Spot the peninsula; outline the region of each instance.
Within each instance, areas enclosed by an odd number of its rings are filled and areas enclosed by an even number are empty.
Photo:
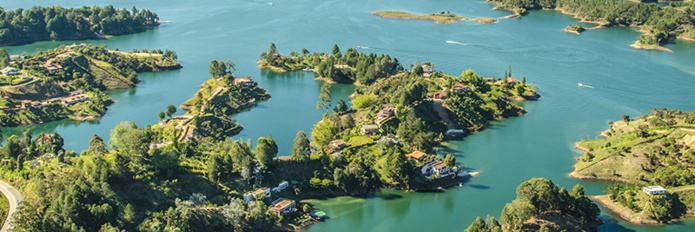
[[[672,42],[676,39],[695,40],[695,6],[695,1],[681,1],[671,2],[668,6],[662,7],[654,3],[647,3],[630,1],[614,0],[605,1],[601,0],[551,0],[547,1],[543,0],[520,1],[508,0],[489,1],[498,4],[494,9],[511,11],[518,15],[525,15],[530,10],[550,9],[557,10],[580,19],[584,22],[600,24],[592,29],[624,26],[637,28],[644,33],[631,47],[641,49],[657,50],[673,52],[662,45]],[[581,31],[569,30],[575,32]]]
[[[409,19],[433,20],[437,24],[450,24],[457,21],[464,20],[469,20],[474,21],[485,24],[497,23],[498,21],[493,18],[476,18],[474,19],[466,18],[453,14],[448,11],[446,13],[443,11],[438,14],[419,15],[415,15],[407,12],[399,11],[380,11],[376,12],[372,12],[371,14],[385,18]]]
[[[97,6],[92,7],[72,8],[67,9],[59,6],[47,7],[36,6],[29,9],[6,10],[0,7],[0,46],[18,45],[41,41],[76,40],[105,38],[109,35],[125,35],[144,31],[160,24],[158,15],[148,10],[139,10],[134,7],[129,11],[125,9],[116,9],[111,4],[102,8]]]
[[[104,46],[96,46],[85,44],[58,47],[44,51],[35,53],[29,56],[24,54],[16,55],[8,55],[4,49],[0,49],[0,93],[3,97],[0,101],[0,126],[15,126],[37,124],[64,119],[83,120],[93,120],[104,114],[108,105],[113,101],[102,91],[116,89],[126,89],[133,88],[138,81],[137,72],[164,71],[178,69],[182,67],[176,60],[176,53],[167,49],[164,53],[162,50],[124,52],[113,50],[109,50]]]
[[[690,113],[664,109],[653,109],[650,115],[643,114],[637,120],[623,114],[623,120],[610,123],[611,128],[601,133],[602,139],[580,141],[576,147],[586,153],[579,158],[570,176],[575,178],[610,181],[646,187],[651,186],[664,187],[668,194],[653,194],[639,187],[617,184],[606,189],[609,195],[595,198],[624,219],[636,223],[656,224],[665,222],[682,217],[695,215],[695,190],[692,186],[695,182],[693,161],[695,157],[695,111]]]
[[[598,218],[600,211],[597,205],[585,194],[582,186],[578,184],[570,191],[564,188],[560,188],[550,180],[539,178],[534,178],[519,185],[516,191],[517,197],[511,203],[507,203],[501,214],[502,224],[492,216],[485,221],[479,216],[464,232],[521,231],[598,231],[597,227],[604,223]]]

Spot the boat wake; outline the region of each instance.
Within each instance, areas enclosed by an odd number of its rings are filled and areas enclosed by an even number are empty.
[[[447,40],[446,39],[446,43],[455,44],[462,45],[466,45],[466,46],[470,44],[455,41]]]
[[[578,86],[580,87],[595,88],[593,86],[587,85],[580,82],[579,84],[578,82]]]
[[[360,45],[356,46],[361,49],[373,49],[373,48],[362,46],[358,46]]]

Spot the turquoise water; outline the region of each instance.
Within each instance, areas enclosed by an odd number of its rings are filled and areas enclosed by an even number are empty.
[[[133,121],[142,126],[157,123],[157,113],[170,104],[179,105],[192,96],[203,81],[209,78],[207,68],[210,60],[233,60],[236,64],[238,76],[251,76],[274,97],[234,117],[246,129],[234,138],[253,139],[272,133],[279,146],[281,155],[289,155],[295,134],[300,130],[308,132],[323,113],[315,109],[320,86],[311,73],[297,72],[280,74],[257,69],[255,62],[271,41],[276,43],[280,52],[285,54],[305,47],[311,51],[328,52],[335,42],[344,50],[360,45],[371,48],[360,51],[389,54],[405,64],[430,61],[436,64],[435,69],[456,75],[470,68],[485,76],[503,76],[504,71],[511,63],[514,76],[534,83],[543,97],[536,102],[522,102],[529,114],[494,123],[485,131],[445,144],[440,153],[453,153],[465,168],[483,173],[464,185],[437,193],[409,193],[387,190],[373,197],[363,198],[343,197],[312,201],[317,208],[326,212],[331,219],[308,228],[312,231],[462,231],[478,216],[498,216],[504,205],[515,197],[515,189],[520,183],[533,177],[549,178],[561,186],[570,188],[577,183],[584,184],[588,194],[601,194],[605,183],[573,180],[567,177],[579,152],[572,148],[575,141],[596,137],[613,120],[620,120],[622,114],[637,115],[662,107],[688,111],[695,110],[695,65],[695,43],[682,41],[666,46],[676,53],[636,50],[629,47],[640,33],[627,27],[588,31],[579,36],[559,31],[578,20],[554,11],[535,11],[520,19],[505,19],[496,24],[484,25],[469,20],[447,25],[436,25],[431,22],[379,18],[368,13],[383,10],[401,10],[422,14],[447,11],[469,18],[506,16],[506,12],[491,10],[492,5],[476,0],[459,1],[449,0],[427,1],[402,0],[374,1],[326,1],[306,0],[274,2],[272,6],[260,1],[166,1],[54,1],[14,1],[2,4],[5,9],[28,8],[33,5],[74,7],[93,4],[150,9],[158,13],[162,21],[173,21],[154,30],[139,34],[89,42],[123,50],[167,48],[176,51],[184,68],[176,71],[140,74],[141,83],[135,89],[110,92],[110,96],[117,101],[100,120],[82,123],[63,121],[34,126],[4,129],[6,137],[30,127],[35,133],[57,131],[66,138],[66,148],[78,151],[85,149],[93,132],[107,138],[111,130],[119,121]],[[602,218],[608,222],[603,231],[692,231],[695,227],[695,220],[688,219],[664,226],[639,226],[627,224],[604,211]],[[41,42],[23,46],[5,47],[11,54],[47,49],[70,42]],[[349,85],[333,85],[333,100],[347,96],[355,89]],[[577,87],[578,81],[595,88]],[[467,45],[446,43],[447,39]]]

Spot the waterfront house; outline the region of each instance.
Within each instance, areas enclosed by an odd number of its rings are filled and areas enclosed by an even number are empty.
[[[439,161],[434,163],[431,165],[431,171],[433,175],[433,177],[438,176],[439,178],[444,177],[449,175],[449,171],[451,171],[448,169],[443,161]]]
[[[519,84],[519,81],[517,79],[513,78],[507,78],[507,82],[508,84],[512,84],[514,85]]]
[[[379,127],[376,125],[363,125],[361,128],[361,133],[364,135],[377,134],[381,131],[379,131]]]
[[[283,162],[291,161],[291,156],[280,156],[282,157],[278,157],[277,160],[280,161],[285,161]]]
[[[250,77],[246,77],[244,78],[240,78],[234,79],[234,84],[239,85],[247,86],[252,86],[254,82],[254,81],[249,78]]]
[[[328,146],[329,146],[330,151],[337,151],[343,149],[346,145],[346,143],[342,140],[338,139],[340,140],[334,140],[330,142]]]
[[[422,65],[423,73],[428,74],[432,74],[433,72],[433,70],[431,66],[429,65]]]
[[[272,202],[270,208],[269,206],[269,210],[276,214],[279,217],[296,211],[296,203],[294,200],[290,200],[282,198],[281,198]]]
[[[461,93],[470,92],[470,88],[469,87],[459,83],[458,83],[454,86],[454,90],[459,93]]]
[[[10,55],[9,57],[10,61],[20,61],[24,60],[24,56],[20,55]]]
[[[426,155],[425,153],[415,150],[417,151],[415,151],[411,153],[406,155],[407,158],[416,162],[420,162]]]
[[[16,68],[7,66],[9,67],[6,67],[0,71],[1,74],[9,76],[12,75],[19,75],[21,74]]]
[[[669,194],[669,192],[664,188],[660,186],[650,186],[642,188],[644,189],[642,190],[649,195],[656,195]]]
[[[263,188],[259,188],[252,191],[248,192],[244,194],[243,198],[245,202],[249,202],[254,200],[261,196],[267,197],[266,198],[271,196],[271,192],[269,188],[265,187]]]

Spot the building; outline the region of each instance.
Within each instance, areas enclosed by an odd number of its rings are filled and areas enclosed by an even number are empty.
[[[272,202],[270,208],[269,206],[269,210],[273,212],[278,216],[282,216],[296,211],[296,203],[294,200],[290,200],[282,198],[281,198]]]
[[[328,146],[331,151],[337,151],[343,149],[346,145],[346,143],[342,140],[334,140],[330,142]]]
[[[10,55],[9,57],[10,61],[22,61],[24,60],[24,56],[20,55]]]
[[[443,161],[439,161],[434,163],[431,165],[431,173],[434,175],[432,176],[444,177],[449,175],[449,169],[448,169]]]
[[[53,62],[50,60],[43,64],[43,67],[47,70],[49,74],[54,74],[58,71],[62,69],[62,66]]]
[[[433,70],[431,66],[429,65],[422,65],[423,73],[428,74],[432,74],[433,72]]]
[[[254,83],[255,82],[248,77],[244,77],[246,78],[240,78],[234,79],[234,84],[246,86],[252,86]]]
[[[513,84],[514,85],[519,84],[519,81],[517,79],[513,78],[507,78],[507,81],[505,81],[509,84]]]
[[[1,74],[9,76],[12,75],[19,75],[21,74],[16,68],[8,66],[1,70],[0,71]]]
[[[288,186],[289,188],[289,183],[287,181],[283,181],[279,183],[277,187],[273,188],[272,192],[277,193],[287,188]]]
[[[271,192],[269,188],[265,187],[263,188],[259,188],[254,190],[250,192],[245,193],[243,197],[245,202],[248,202],[252,201],[256,199],[260,196],[269,197],[271,196]]]
[[[650,186],[642,188],[644,189],[642,190],[649,195],[654,195],[669,194],[669,192],[667,190],[660,186]]]
[[[384,108],[380,111],[377,114],[377,120],[380,121],[384,119],[394,115],[395,109],[390,104],[388,105],[384,105]]]
[[[459,83],[458,83],[454,86],[454,90],[459,93],[461,93],[470,92],[470,88],[469,87]]]
[[[415,151],[411,153],[406,155],[406,157],[414,161],[418,162],[422,161],[422,160],[426,155],[426,154],[420,151]]]
[[[73,95],[61,99],[61,104],[66,105],[71,105],[79,102],[83,102],[88,100],[90,99],[89,95],[85,94],[80,94],[76,95],[73,96]]]
[[[377,125],[363,125],[361,129],[361,132],[363,135],[376,134],[380,133],[379,128]]]
[[[447,91],[443,90],[438,92],[437,92],[432,95],[431,96],[432,99],[438,100],[442,100],[446,99],[448,95]]]

